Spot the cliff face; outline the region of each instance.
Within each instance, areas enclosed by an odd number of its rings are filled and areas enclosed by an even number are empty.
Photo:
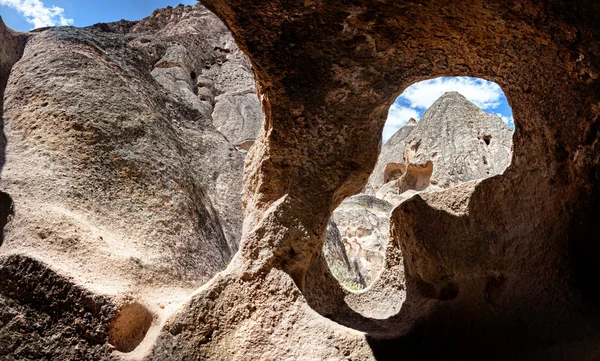
[[[409,164],[424,165],[430,160],[432,164],[432,171],[428,184],[442,188],[447,188],[469,181],[489,177],[500,174],[507,168],[511,161],[512,131],[498,116],[487,114],[457,92],[449,92],[440,97],[423,115],[422,119],[417,123],[409,123],[392,136],[388,142],[384,145],[367,187],[375,193],[387,182],[398,179],[405,174]]]
[[[27,315],[19,322],[0,323],[0,358],[101,359],[115,350],[130,352],[142,341],[151,323],[155,328],[163,321],[167,311],[183,301],[187,295],[226,267],[239,245],[242,224],[241,185],[245,150],[236,149],[236,136],[220,133],[219,107],[245,107],[249,103],[256,107],[253,113],[230,118],[245,132],[244,141],[253,138],[261,123],[249,130],[260,111],[248,59],[240,52],[223,23],[202,6],[162,9],[143,21],[99,24],[83,29],[68,27],[52,28],[33,34],[15,34],[0,24],[0,83],[4,101],[3,134],[9,142],[2,154],[6,158],[0,182],[0,220],[5,231],[0,246],[0,278],[4,287],[0,287],[0,319],[10,320],[18,314]],[[72,338],[80,351],[68,347],[64,330],[72,323],[80,323]],[[27,335],[25,345],[19,341],[38,318],[49,321],[39,326],[39,335]],[[51,306],[58,300],[90,308],[80,314],[62,306]],[[63,340],[55,346],[46,335]]]

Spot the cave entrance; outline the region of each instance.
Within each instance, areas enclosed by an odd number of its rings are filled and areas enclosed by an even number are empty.
[[[408,199],[422,192],[434,192],[454,187],[467,182],[486,178],[503,173],[510,163],[512,152],[512,138],[514,126],[511,109],[503,92],[497,84],[483,79],[468,77],[440,77],[416,83],[406,89],[389,108],[388,116],[382,135],[382,149],[376,166],[362,192],[347,199],[334,211],[328,227],[324,251],[331,272],[347,289],[357,291],[366,288],[377,279],[384,266],[387,246],[390,241],[390,216],[393,209]]]

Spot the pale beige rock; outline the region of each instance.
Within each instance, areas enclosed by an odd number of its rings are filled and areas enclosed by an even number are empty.
[[[404,178],[399,181],[400,193],[409,189],[422,190],[432,185],[442,188],[452,187],[464,182],[490,177],[502,173],[510,163],[513,133],[509,128],[498,116],[487,114],[457,92],[448,92],[441,96],[424,114],[420,122],[410,122],[393,135],[383,148],[366,190],[375,193],[385,184],[394,179]]]
[[[252,62],[265,116],[264,128],[246,158],[242,247],[224,271],[191,294],[144,285],[132,296],[158,319],[136,350],[126,355],[108,344],[108,323],[129,303],[100,295],[128,289],[113,274],[137,280],[155,271],[135,265],[136,275],[119,265],[124,251],[115,256],[104,292],[93,281],[81,286],[81,279],[103,273],[103,267],[91,267],[71,277],[80,255],[111,256],[121,247],[144,248],[156,238],[104,238],[106,255],[93,252],[106,228],[143,233],[151,223],[138,216],[147,204],[139,201],[150,189],[160,197],[162,177],[205,184],[201,174],[190,174],[201,151],[183,157],[200,132],[216,134],[208,143],[218,149],[224,138],[212,131],[198,112],[170,94],[149,75],[162,53],[147,49],[151,61],[127,62],[129,52],[144,54],[134,42],[121,47],[116,35],[81,37],[86,31],[56,28],[32,39],[22,61],[13,68],[6,104],[10,120],[22,120],[21,141],[9,127],[9,153],[17,155],[1,186],[14,196],[15,216],[7,223],[0,267],[3,313],[2,340],[22,348],[3,352],[22,359],[249,360],[478,360],[553,359],[586,360],[599,353],[599,335],[593,315],[597,312],[599,178],[600,158],[598,92],[600,41],[597,1],[524,1],[422,2],[267,1],[213,0],[205,2],[224,20]],[[376,163],[387,110],[402,89],[418,80],[450,74],[464,74],[493,80],[503,87],[516,117],[513,161],[503,174],[438,192],[420,193],[401,204],[393,213],[391,238],[381,276],[368,289],[356,293],[343,289],[330,273],[321,252],[329,216],[344,199],[363,190]],[[139,175],[127,172],[123,186],[112,173],[93,178],[76,159],[92,149],[95,161],[114,154],[118,167],[141,164]],[[181,198],[176,212],[157,204],[157,216],[172,215],[161,229],[170,229],[172,220],[191,233],[186,205],[209,204],[200,194],[190,203],[174,185]],[[169,139],[138,150],[141,144],[119,143],[116,150],[136,150],[143,163],[127,162],[127,154],[100,147],[130,136]],[[110,72],[109,84],[125,84],[117,91],[100,93],[94,76],[78,78],[77,58],[82,68]],[[185,273],[197,274],[204,258],[180,263],[181,252],[163,247],[156,259],[172,254],[169,264]],[[61,202],[70,209],[91,208],[98,230],[61,209],[38,207],[41,202]],[[185,12],[179,10],[158,14],[143,26],[148,30]],[[27,65],[37,63],[35,53],[62,65],[53,73]],[[169,162],[150,177],[144,171],[165,153]],[[150,120],[110,115],[135,113],[140,107],[150,113]],[[34,240],[42,255],[54,265],[41,264],[32,257]],[[33,227],[47,221],[61,234],[47,234]],[[135,25],[120,23],[106,26],[122,35]],[[175,302],[162,311],[157,301],[167,293]],[[7,255],[18,247],[29,244],[29,256]],[[50,122],[54,108],[73,117]],[[78,110],[88,102],[97,108],[89,117]],[[178,281],[165,276],[152,280],[160,285]],[[112,187],[80,187],[91,181]],[[42,48],[42,41],[62,41]],[[213,159],[200,158],[204,167]],[[80,234],[84,226],[93,235]]]
[[[83,30],[71,27],[50,28],[30,35],[21,59],[12,68],[5,93],[3,120],[7,142],[6,159],[0,182],[0,220],[5,231],[0,247],[2,280],[0,290],[0,320],[10,320],[21,312],[27,316],[22,323],[0,323],[0,358],[82,360],[118,359],[122,353],[138,359],[148,351],[168,313],[181,304],[190,293],[225,268],[238,248],[242,222],[241,183],[244,153],[237,151],[213,125],[210,112],[197,105],[203,101],[194,95],[189,69],[192,50],[197,53],[211,41],[189,33],[194,27],[215,22],[226,32],[219,20],[203,8],[181,7],[164,11],[139,23],[100,24]],[[68,332],[69,322],[79,325],[70,337]],[[17,36],[0,26],[0,32],[17,40]],[[58,299],[68,305],[54,307]],[[35,319],[46,320],[38,328]],[[26,335],[34,327],[39,334]],[[46,280],[42,274],[57,274]],[[167,12],[168,23],[160,22]],[[19,343],[24,336],[28,344]]]
[[[374,281],[383,268],[385,256],[385,250],[389,241],[389,217],[392,207],[390,203],[368,195],[361,194],[348,198],[334,211],[332,218],[335,223],[336,229],[339,229],[339,236],[343,244],[343,253],[339,252],[334,254],[325,253],[325,257],[333,274],[347,286],[365,288]],[[329,224],[325,249],[331,247],[328,243],[335,243],[337,238],[330,236],[331,231],[335,234],[335,230],[330,230],[331,224]],[[340,266],[336,256],[348,259],[349,266],[344,271]]]

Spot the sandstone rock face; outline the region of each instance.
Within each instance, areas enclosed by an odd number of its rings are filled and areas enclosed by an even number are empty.
[[[386,248],[389,242],[389,217],[393,208],[421,191],[452,187],[465,182],[501,174],[510,163],[512,132],[498,116],[490,116],[456,92],[449,92],[440,97],[425,113],[419,123],[412,119],[394,134],[383,148],[366,190],[376,196],[360,195],[345,200],[332,214],[347,251],[347,257],[355,266],[360,284],[364,286],[371,284],[383,266]],[[331,257],[326,257],[334,275],[344,283],[348,283],[346,275],[341,273],[339,265],[334,263]],[[333,242],[327,233],[326,242]]]
[[[171,92],[208,118],[212,118],[215,126],[231,143],[246,150],[255,139],[262,126],[262,114],[256,91],[252,70],[248,59],[238,48],[224,24],[205,8],[199,5],[193,8],[185,7],[169,8],[155,12],[152,16],[134,25],[130,32],[139,35],[134,44],[157,57],[152,74],[156,80]]]
[[[600,335],[594,321],[584,314],[595,314],[599,308],[589,291],[596,276],[594,262],[600,258],[588,234],[597,218],[599,167],[599,118],[600,31],[596,25],[600,7],[595,1],[534,1],[414,2],[276,1],[206,0],[206,4],[226,22],[241,49],[248,54],[254,67],[265,118],[265,128],[248,154],[244,183],[245,218],[242,247],[226,271],[192,297],[161,333],[149,359],[182,360],[197,355],[210,359],[320,359],[395,360],[400,356],[408,360],[559,359],[585,360],[598,352]],[[512,163],[503,174],[435,192],[423,192],[402,203],[393,213],[391,239],[381,277],[365,291],[354,293],[340,287],[327,269],[321,251],[330,215],[344,199],[363,190],[376,163],[385,116],[400,90],[419,80],[450,74],[477,76],[497,82],[504,90],[513,109],[516,125]]]
[[[186,296],[223,269],[238,249],[242,226],[241,183],[245,152],[240,151],[213,125],[212,112],[217,97],[239,90],[247,91],[251,74],[248,61],[238,50],[222,22],[202,6],[163,9],[143,21],[100,24],[84,29],[69,27],[52,28],[33,34],[17,34],[0,25],[0,72],[3,95],[3,135],[7,137],[6,158],[0,182],[0,222],[4,232],[0,242],[0,345],[0,359],[55,359],[86,360],[119,359],[119,353],[141,357],[151,345],[152,339],[169,311],[185,300]]]
[[[219,214],[207,170],[215,171],[210,159],[243,158],[184,93],[176,95],[151,75],[170,45],[154,54],[149,29],[165,22],[189,21],[185,8],[157,16],[133,33],[136,23],[121,22],[88,29],[58,28],[36,34],[28,43],[22,59],[12,68],[6,94],[4,117],[8,142],[1,186],[14,203],[12,216],[7,216],[0,266],[1,337],[4,356],[23,359],[172,360],[397,360],[467,360],[498,359],[586,360],[600,351],[600,335],[594,316],[600,308],[597,294],[600,185],[600,32],[597,23],[600,7],[596,1],[475,1],[467,3],[430,0],[415,2],[279,1],[207,0],[206,4],[224,20],[252,64],[266,122],[246,160],[243,201],[245,216],[240,249],[226,269],[194,292],[190,290],[226,262],[213,251],[228,242],[225,230],[218,236]],[[386,113],[401,89],[419,80],[450,74],[462,74],[490,79],[502,86],[513,108],[516,125],[513,161],[503,174],[432,192],[422,192],[397,206],[391,215],[391,235],[381,276],[365,291],[353,292],[340,286],[328,269],[322,249],[330,217],[342,200],[363,190],[377,161]],[[183,73],[173,70],[163,82],[185,89]],[[183,61],[175,51],[165,59]],[[140,342],[140,331],[150,327]]]
[[[386,183],[404,177],[401,181],[399,193],[410,189],[422,190],[430,185],[447,188],[472,180],[485,178],[500,174],[509,166],[511,158],[512,131],[498,116],[487,114],[457,92],[448,92],[439,98],[424,114],[420,122],[410,122],[391,137],[389,141],[385,144],[366,189],[376,192]],[[410,164],[414,165],[411,170]]]

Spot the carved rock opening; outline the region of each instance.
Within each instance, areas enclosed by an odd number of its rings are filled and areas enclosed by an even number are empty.
[[[378,158],[377,164],[362,194],[347,198],[333,213],[333,226],[329,224],[325,245],[329,250],[342,243],[347,254],[343,259],[333,259],[336,253],[326,252],[326,259],[334,276],[347,288],[354,291],[366,288],[376,280],[384,265],[385,251],[389,242],[390,213],[398,205],[423,191],[434,192],[456,186],[469,181],[488,178],[502,173],[510,163],[513,132],[507,123],[512,113],[502,90],[497,84],[481,79],[466,77],[442,77],[419,82],[406,89],[391,106],[383,133],[385,143]],[[450,283],[446,286],[432,287],[428,297],[447,300],[454,299],[457,287]],[[413,112],[420,120],[410,119],[399,129],[398,115]],[[482,140],[493,137],[498,139],[491,147]],[[472,101],[456,91],[450,91],[449,87],[456,87],[469,96]],[[494,111],[508,113],[503,121]],[[432,98],[431,92],[439,92],[439,98]],[[329,227],[335,227],[336,232],[330,232]],[[390,126],[395,132],[390,136]]]
[[[598,97],[600,34],[596,21],[600,4],[588,0],[531,2],[479,1],[466,3],[437,1],[413,2],[381,1],[377,2],[309,1],[293,4],[283,1],[250,4],[240,0],[209,0],[205,3],[226,22],[239,44],[252,60],[265,115],[265,130],[248,155],[245,179],[245,233],[236,264],[243,279],[288,287],[272,278],[280,269],[290,276],[314,310],[346,324],[368,334],[368,346],[353,349],[365,359],[394,359],[411,340],[427,339],[427,349],[415,342],[406,354],[408,359],[457,359],[467,348],[471,359],[500,337],[505,341],[501,349],[505,359],[525,358],[527,352],[517,347],[525,342],[539,352],[556,357],[554,345],[561,343],[563,356],[576,353],[571,340],[578,339],[577,350],[593,350],[599,333],[589,335],[594,323],[581,316],[586,304],[579,302],[571,283],[571,259],[566,259],[576,214],[585,216],[592,203],[579,200],[599,197],[591,185],[598,183]],[[505,91],[517,120],[512,164],[503,175],[435,194],[419,195],[402,204],[392,213],[392,238],[402,254],[388,254],[382,278],[396,287],[396,294],[379,292],[379,300],[396,297],[386,315],[364,316],[325,271],[320,253],[329,215],[345,198],[362,190],[377,160],[386,112],[401,88],[428,77],[461,74],[496,81]],[[435,286],[448,279],[457,285],[458,293],[451,301],[424,298],[413,285],[418,279]],[[502,292],[494,292],[493,306],[484,299],[489,278],[502,273],[504,280]],[[330,335],[341,345],[351,338],[332,325]],[[316,324],[316,318],[306,313],[295,320],[303,324]],[[398,265],[406,265],[404,274],[393,272]],[[215,349],[220,342],[214,339],[206,349]],[[287,337],[285,347],[300,344]],[[284,346],[272,352],[285,356]],[[405,283],[405,300],[399,298]],[[311,348],[305,354],[318,358]],[[293,259],[286,250],[295,249]],[[401,309],[392,307],[402,301]]]
[[[127,304],[120,309],[115,318],[109,327],[109,343],[113,345],[118,351],[126,353],[134,351],[137,346],[142,342],[151,326],[153,321],[153,315],[145,306],[137,302]]]

